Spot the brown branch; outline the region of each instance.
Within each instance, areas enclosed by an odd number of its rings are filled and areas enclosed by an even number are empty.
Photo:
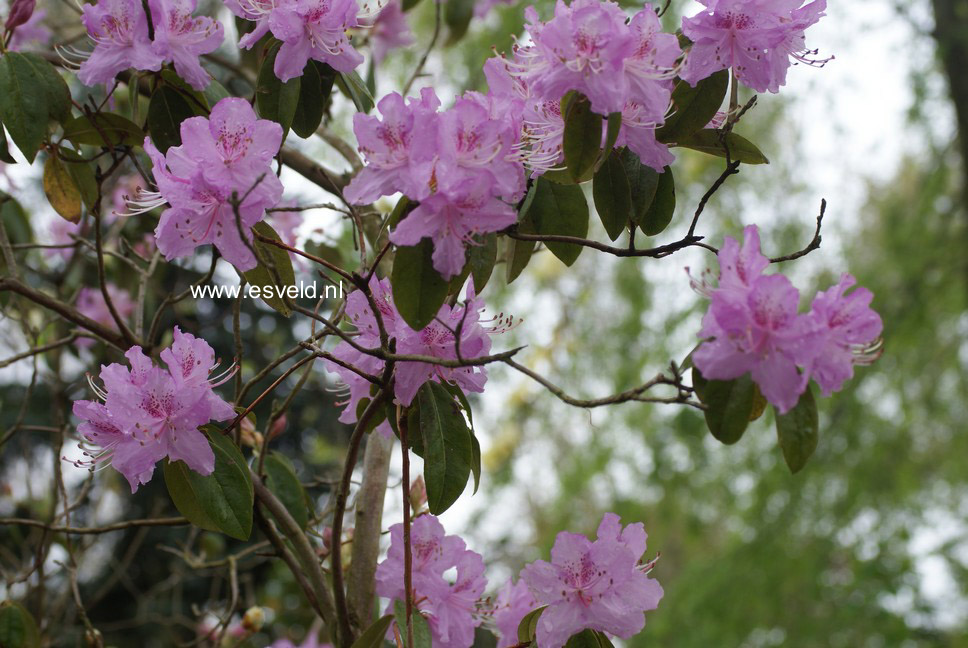
[[[64,533],[76,535],[92,535],[138,527],[182,526],[190,523],[185,517],[173,517],[171,518],[143,519],[125,521],[99,527],[74,527],[58,525],[54,525],[37,520],[22,518],[0,518],[0,526],[27,526],[40,528],[52,533]]]
[[[822,198],[820,212],[816,221],[816,229],[813,237],[806,247],[797,252],[791,254],[769,259],[771,263],[779,263],[794,260],[802,257],[819,248],[822,240],[821,233],[821,228],[827,205],[826,200]]]

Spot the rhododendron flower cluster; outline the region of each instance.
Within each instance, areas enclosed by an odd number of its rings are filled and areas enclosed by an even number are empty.
[[[458,359],[458,345],[460,357],[468,360],[488,354],[491,344],[490,335],[502,329],[482,327],[480,314],[484,307],[483,301],[475,295],[472,281],[469,286],[466,302],[454,306],[442,305],[435,320],[422,330],[414,331],[400,316],[393,302],[388,279],[379,280],[373,277],[369,287],[388,337],[396,340],[397,354],[429,356],[442,359]],[[482,392],[487,378],[486,368],[480,366],[450,367],[415,361],[398,361],[395,366],[394,394],[398,403],[405,406],[410,405],[421,385],[428,381],[456,383],[464,392]],[[380,346],[379,324],[369,302],[363,293],[357,289],[347,296],[346,313],[359,332],[354,341],[358,347],[374,349]],[[339,420],[346,423],[357,422],[357,404],[370,396],[371,381],[351,369],[327,359],[325,363],[328,369],[338,374],[349,390],[348,399]],[[333,349],[331,356],[377,378],[384,371],[384,361],[360,350],[344,340]]]
[[[837,285],[815,297],[809,313],[798,314],[799,292],[784,275],[763,275],[769,261],[760,251],[759,233],[755,225],[745,228],[743,246],[728,236],[718,254],[720,267],[718,287],[713,287],[706,282],[693,282],[694,286],[712,300],[698,336],[707,340],[692,354],[695,365],[706,379],[731,380],[749,373],[767,400],[783,414],[795,406],[812,377],[826,395],[840,389],[844,381],[853,376],[853,365],[871,362],[876,356],[882,325],[881,319],[870,307],[873,296],[866,288],[846,292],[857,282],[845,273]]]
[[[250,104],[241,98],[225,98],[213,107],[210,118],[192,117],[181,123],[182,146],[170,147],[163,155],[147,137],[144,147],[152,161],[158,192],[140,192],[140,201],[131,202],[135,212],[144,212],[167,203],[171,206],[163,212],[155,232],[159,250],[169,259],[191,255],[200,244],[213,243],[225,259],[242,271],[255,268],[257,260],[250,247],[241,237],[240,228],[248,239],[249,229],[264,217],[266,209],[275,205],[282,196],[283,186],[270,167],[270,162],[280,148],[283,128],[274,122],[257,118]]]
[[[415,245],[423,238],[430,237],[434,243],[433,265],[446,279],[459,274],[465,265],[466,246],[475,244],[473,235],[501,230],[517,221],[517,214],[512,205],[523,196],[525,185],[523,165],[515,159],[514,149],[518,139],[519,120],[504,111],[505,104],[473,91],[458,98],[452,108],[438,113],[440,102],[433,90],[426,87],[418,100],[405,100],[395,92],[381,99],[378,106],[383,119],[358,113],[354,117],[354,128],[361,150],[369,163],[354,179],[344,192],[348,200],[358,204],[368,203],[381,196],[401,192],[419,204],[391,233],[390,240],[397,245]]]
[[[681,78],[693,85],[721,69],[731,68],[737,79],[756,91],[777,93],[785,83],[787,71],[793,61],[822,66],[828,61],[812,58],[817,53],[806,49],[804,31],[825,15],[826,0],[815,0],[804,6],[802,0],[699,0],[707,8],[695,16],[683,20],[683,34],[694,42],[681,70]]]
[[[560,102],[568,92],[575,91],[588,97],[593,111],[604,116],[622,112],[623,118],[618,146],[628,145],[644,163],[660,171],[674,159],[668,148],[655,140],[655,128],[663,124],[669,108],[677,60],[682,54],[676,36],[662,32],[660,23],[653,7],[643,8],[630,19],[617,3],[598,0],[576,0],[570,4],[558,0],[553,19],[543,24],[532,6],[525,9],[531,44],[515,46],[511,59],[491,59],[485,69],[492,94],[501,97],[517,96],[522,102],[522,146],[531,149],[524,155],[536,175],[559,164],[563,159],[561,138],[563,130]]]
[[[239,46],[249,49],[269,32],[282,42],[274,63],[274,73],[280,80],[285,81],[301,76],[306,63],[311,59],[327,64],[341,72],[350,72],[363,62],[363,56],[350,44],[347,30],[359,25],[359,7],[356,0],[226,0],[226,5],[239,18],[256,22],[255,28],[240,39]]]
[[[537,623],[537,643],[540,648],[561,648],[572,635],[586,629],[596,630],[623,638],[630,638],[645,626],[644,611],[656,609],[663,594],[662,586],[646,574],[653,563],[643,564],[639,562],[646,549],[647,535],[641,522],[622,527],[618,515],[607,512],[601,522],[594,542],[579,534],[562,532],[557,535],[550,563],[540,560],[524,567],[520,576],[530,589],[539,605],[547,605]]]
[[[474,642],[474,628],[481,624],[482,619],[477,613],[477,604],[487,586],[482,555],[467,549],[464,541],[456,535],[446,535],[443,527],[436,517],[428,514],[416,517],[411,523],[412,586],[415,611],[427,616],[435,648],[469,648]],[[404,585],[404,560],[403,523],[390,526],[391,543],[386,559],[376,567],[376,594],[392,601],[404,601],[406,596]],[[452,582],[445,576],[445,572],[457,570]]]
[[[195,89],[202,90],[208,85],[211,76],[200,66],[199,57],[218,48],[224,37],[224,29],[219,22],[211,18],[193,16],[198,0],[151,0],[149,4],[155,40],[149,40],[148,18],[140,0],[100,0],[95,4],[83,4],[82,21],[95,45],[90,55],[82,54],[78,77],[84,84],[90,86],[110,83],[119,72],[132,68],[145,71],[158,71],[165,62],[172,62],[177,72]]]
[[[78,400],[73,404],[73,414],[84,421],[76,428],[86,443],[97,448],[96,452],[87,452],[89,459],[78,464],[109,464],[127,478],[133,492],[151,479],[156,463],[167,456],[172,461],[182,460],[193,470],[204,475],[212,474],[215,463],[214,453],[199,427],[213,420],[222,421],[234,418],[234,408],[214,392],[213,388],[232,376],[234,367],[212,380],[208,376],[218,365],[212,348],[204,341],[175,327],[173,344],[160,353],[167,368],[156,367],[139,346],[132,347],[125,354],[131,368],[115,363],[102,367],[100,374],[103,388],[91,383],[99,401]]]

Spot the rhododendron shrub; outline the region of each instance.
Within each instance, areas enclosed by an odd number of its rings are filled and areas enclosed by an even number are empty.
[[[163,547],[195,570],[228,569],[229,593],[191,607],[194,641],[206,644],[296,646],[468,648],[490,631],[500,646],[551,648],[637,636],[662,609],[661,563],[646,554],[645,523],[600,510],[596,539],[562,528],[549,555],[498,581],[487,548],[445,531],[448,510],[488,480],[474,411],[505,368],[519,373],[571,406],[589,408],[647,402],[700,411],[714,437],[731,445],[771,403],[784,459],[796,473],[818,444],[818,408],[810,383],[829,398],[878,354],[882,324],[872,294],[847,273],[804,305],[797,287],[773,264],[797,259],[819,248],[820,230],[806,249],[771,259],[762,252],[757,224],[725,237],[719,249],[704,231],[703,209],[731,176],[768,161],[756,144],[739,134],[753,102],[739,105],[739,86],[779,92],[792,61],[820,63],[806,49],[806,31],[823,16],[824,2],[711,1],[672,31],[652,5],[628,9],[606,0],[559,0],[553,8],[527,6],[512,49],[491,55],[482,69],[487,86],[455,93],[424,66],[444,27],[453,43],[500,2],[437,5],[435,34],[426,44],[410,30],[411,1],[363,4],[355,0],[225,0],[225,11],[190,0],[101,0],[83,5],[68,34],[46,29],[32,0],[15,0],[0,33],[0,161],[41,182],[53,220],[24,234],[11,223],[35,207],[12,185],[2,195],[0,304],[28,346],[3,365],[43,360],[52,396],[48,423],[13,426],[1,443],[22,429],[54,431],[59,442],[58,493],[44,519],[13,521],[66,534],[96,535],[123,528],[190,526],[190,539]],[[612,255],[627,263],[676,264],[686,250],[709,252],[712,269],[691,283],[709,302],[693,348],[654,378],[612,395],[578,399],[521,361],[504,334],[514,326],[526,339],[542,332],[493,306],[498,283],[535,298],[517,277],[545,250],[569,267],[582,255]],[[301,406],[311,409],[319,427],[344,425],[333,474],[305,475],[300,453],[280,451]],[[724,167],[676,238],[668,234],[675,219],[677,157],[688,148]],[[94,493],[110,490],[116,472],[128,483],[119,502],[141,502],[147,491],[168,493],[142,517],[80,528],[70,515]],[[270,624],[282,605],[254,573],[238,573],[247,558],[277,562],[309,624],[289,630]],[[68,578],[58,578],[88,645],[104,645],[97,619],[86,615],[73,544],[66,543]],[[57,623],[12,602],[1,607],[2,624],[55,637]],[[405,47],[427,47],[402,84],[379,72]],[[344,159],[339,168],[305,143],[319,138]],[[400,455],[400,480],[388,478],[394,448]],[[293,343],[283,350],[269,334],[281,332]],[[191,547],[199,536],[210,545],[198,556]],[[387,493],[402,505],[383,513]],[[318,279],[328,290],[300,292]]]

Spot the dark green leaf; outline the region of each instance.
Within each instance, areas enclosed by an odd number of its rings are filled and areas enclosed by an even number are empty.
[[[448,44],[452,44],[458,41],[466,34],[474,12],[474,0],[445,0],[444,9],[444,20],[449,29],[449,33]]]
[[[22,53],[20,54],[33,69],[46,94],[47,100],[47,117],[61,123],[70,116],[72,107],[70,91],[64,79],[51,63],[35,53]]]
[[[18,603],[8,600],[0,604],[0,648],[40,648],[40,634],[36,622],[28,610]]]
[[[819,426],[817,406],[810,385],[800,397],[796,406],[785,414],[776,413],[776,426],[779,444],[786,462],[791,472],[795,474],[803,468],[816,449],[819,437]]]
[[[707,426],[714,438],[727,445],[737,443],[749,425],[754,399],[754,384],[748,374],[730,381],[706,380],[696,367],[692,367],[693,385],[699,398],[706,406],[704,413]]]
[[[212,79],[202,94],[205,100],[209,106],[213,106],[223,99],[231,96],[231,93],[220,83],[216,80]]]
[[[745,138],[733,132],[727,133],[724,139],[718,129],[703,129],[678,142],[680,146],[723,158],[727,157],[727,146],[729,151],[729,155],[731,160],[753,165],[758,164],[769,164],[768,160],[754,144]]]
[[[375,106],[375,101],[364,80],[355,71],[350,73],[339,73],[335,78],[335,83],[343,94],[352,100],[358,111],[364,113],[368,113]]]
[[[151,96],[148,107],[147,126],[152,142],[164,154],[171,146],[179,146],[181,142],[180,126],[183,121],[191,117],[195,116],[195,112],[187,99],[175,89],[167,85],[160,85]]]
[[[193,471],[182,461],[165,462],[164,474],[169,493],[178,511],[198,527],[213,531],[220,531],[234,538],[247,540],[251,532],[253,513],[253,488],[248,467],[241,453],[229,437],[221,433],[217,426],[207,425],[202,428],[206,435],[215,454],[215,467],[212,474],[205,476]]]
[[[754,421],[760,418],[764,412],[768,403],[759,388],[759,386],[754,384],[754,392],[753,407],[750,416],[750,422]]]
[[[64,123],[64,137],[77,145],[90,145],[103,147],[124,145],[131,146],[141,146],[144,140],[144,131],[131,121],[120,115],[112,113],[100,113],[73,117]]]
[[[280,124],[283,129],[283,138],[287,135],[297,110],[301,88],[301,80],[298,76],[284,83],[277,78],[273,69],[275,60],[281,46],[278,42],[269,51],[260,69],[257,81],[256,98],[256,104],[260,117],[274,121]]]
[[[723,103],[728,87],[729,76],[727,70],[722,70],[700,81],[693,87],[687,82],[679,79],[672,95],[674,111],[666,120],[663,126],[656,130],[656,137],[659,142],[666,143],[678,142],[708,125]]]
[[[581,94],[571,95],[570,100],[562,100],[564,124],[563,144],[564,162],[571,179],[575,182],[582,182],[591,178],[601,151],[602,135],[602,116],[592,112],[589,100]]]
[[[394,620],[394,616],[389,614],[380,618],[366,629],[357,639],[353,644],[351,648],[383,648],[385,636],[390,626]]]
[[[624,164],[618,155],[608,157],[595,175],[592,187],[595,207],[610,239],[614,241],[624,232],[632,217],[632,207],[631,192]]]
[[[49,99],[47,89],[38,72],[24,55],[14,52],[8,52],[0,58],[0,119],[8,130],[14,142],[28,161],[32,163],[47,134],[47,125],[49,113]]]
[[[402,5],[402,11],[406,12],[415,7],[421,0],[403,0]]]
[[[272,451],[265,459],[264,466],[267,476],[266,485],[278,498],[301,528],[305,528],[308,524],[310,512],[307,505],[307,495],[295,472],[294,468],[288,458],[276,451]]]
[[[506,248],[506,283],[509,284],[517,278],[528,264],[536,246],[534,241],[518,240],[508,237]],[[537,192],[537,185],[532,183],[519,211],[519,221],[517,225],[517,232],[524,234],[536,234],[534,222],[529,213],[531,205]]]
[[[471,432],[472,454],[471,471],[474,478],[474,489],[472,494],[476,494],[479,488],[482,471],[482,455],[480,443],[473,431]]]
[[[161,70],[161,76],[165,83],[167,85],[179,93],[191,107],[196,116],[209,116],[211,105],[206,97],[206,94],[195,89],[183,79],[172,69],[167,67]]]
[[[564,648],[606,648],[612,644],[605,636],[594,630],[587,629],[570,637],[566,643]]]
[[[671,169],[668,165],[658,177],[658,182],[654,197],[648,211],[642,216],[640,227],[645,234],[651,236],[661,233],[670,223],[675,213],[676,199],[674,175]]]
[[[412,606],[411,622],[413,630],[413,646],[407,646],[407,634],[406,606],[404,601],[394,601],[395,620],[404,644],[404,648],[431,648],[432,644],[432,640],[429,625],[426,619],[417,611],[416,606]]]
[[[459,406],[446,388],[435,382],[425,382],[418,392],[418,406],[420,410],[420,432],[423,439],[425,455],[424,478],[427,486],[428,506],[432,514],[439,515],[448,509],[458,498],[465,488],[470,474],[473,457],[471,435]]]
[[[424,237],[418,245],[397,248],[391,273],[391,281],[394,303],[406,323],[416,330],[421,330],[427,326],[437,314],[447,295],[449,285],[433,267],[432,257],[433,245],[430,239]]]
[[[412,203],[405,195],[400,197],[390,214],[386,225],[390,228],[395,228],[404,217],[416,208],[416,204]]]
[[[293,312],[284,299],[284,292],[290,287],[295,285],[295,276],[289,252],[278,247],[253,238],[253,244],[257,252],[258,266],[241,274],[251,286],[258,287],[261,299],[270,307],[287,317]],[[279,235],[264,220],[253,226],[252,231],[260,235],[281,242]],[[275,272],[270,268],[268,263],[274,267]]]
[[[596,170],[611,156],[616,142],[621,130],[622,118],[621,112],[617,112],[609,114],[606,121],[606,139],[600,156],[596,166]]]
[[[547,607],[546,604],[531,611],[523,617],[518,626],[517,634],[519,643],[526,643],[534,641],[536,633],[538,620]]]
[[[313,135],[321,123],[329,93],[332,86],[332,78],[329,82],[329,88],[325,90],[315,61],[309,61],[304,68],[295,113],[292,120],[292,130],[300,137],[307,138]]]
[[[467,257],[474,283],[475,290],[479,295],[490,279],[497,259],[497,238],[495,233],[487,233],[480,238],[479,244],[470,246]]]
[[[527,214],[533,221],[537,233],[544,235],[561,235],[582,238],[587,236],[589,215],[588,206],[582,189],[576,185],[563,185],[547,181],[543,178],[538,178],[536,192]],[[572,265],[577,259],[583,248],[578,244],[549,241],[545,243],[552,253],[568,266]]]
[[[640,224],[649,210],[656,194],[659,181],[659,173],[647,165],[642,164],[638,156],[627,148],[622,150],[620,157],[624,166],[629,184],[632,203],[632,211],[631,222],[636,225]]]

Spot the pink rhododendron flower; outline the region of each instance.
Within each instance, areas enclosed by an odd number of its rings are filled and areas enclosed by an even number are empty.
[[[166,62],[173,62],[176,72],[196,90],[204,90],[212,78],[201,66],[199,58],[202,54],[207,54],[218,48],[224,37],[223,26],[217,21],[206,16],[196,17],[192,15],[197,5],[197,0],[149,0],[154,29],[154,39],[151,47]]]
[[[414,37],[402,8],[401,0],[389,0],[374,18],[361,20],[361,25],[370,27],[370,38],[373,61],[376,65],[380,65],[390,50],[411,45],[414,41]]]
[[[214,352],[206,342],[189,334],[183,334],[175,327],[175,343],[161,354],[167,365],[166,369],[155,366],[139,347],[132,347],[125,353],[131,368],[115,363],[101,368],[100,376],[104,388],[91,384],[100,401],[75,401],[72,412],[83,421],[78,427],[78,432],[88,444],[98,449],[96,453],[85,452],[91,459],[77,464],[92,466],[108,462],[127,479],[133,492],[151,478],[156,463],[163,458],[183,461],[194,471],[207,475],[214,470],[215,456],[206,438],[198,428],[212,420],[228,420],[234,416],[234,408],[213,392],[213,388],[232,376],[234,367],[212,380],[208,376],[216,367]]]
[[[282,137],[281,127],[272,121],[257,119],[250,105],[241,98],[226,98],[216,104],[209,118],[199,117],[190,118],[181,123],[182,146],[172,147],[163,156],[146,137],[145,149],[153,163],[158,192],[141,192],[139,201],[132,202],[133,213],[149,211],[167,202],[171,206],[163,212],[155,232],[159,250],[169,259],[190,255],[198,245],[213,243],[225,258],[243,272],[255,267],[258,261],[241,237],[232,200],[239,200],[238,213],[246,238],[250,228],[264,217],[266,209],[276,204],[282,196],[283,186],[270,167],[271,158],[278,151]]]
[[[81,232],[81,223],[72,223],[58,216],[52,220],[47,229],[48,243],[52,245],[70,245],[73,247],[67,247],[47,248],[43,249],[43,253],[48,259],[59,258],[66,261],[74,254],[76,248],[72,246],[76,243],[75,238],[80,236]]]
[[[83,287],[79,292],[76,303],[77,310],[82,314],[99,323],[113,329],[117,329],[117,324],[108,307],[100,288]],[[106,283],[106,289],[119,316],[124,320],[128,320],[134,312],[136,305],[127,291],[121,289],[112,283]],[[82,337],[77,340],[75,344],[83,348],[93,346],[94,340],[90,338]]]
[[[825,396],[839,390],[845,381],[853,377],[853,364],[870,364],[879,354],[878,340],[883,328],[881,317],[869,307],[874,295],[867,289],[860,286],[847,294],[857,281],[851,276],[845,273],[837,284],[826,291],[819,292],[813,300],[809,316],[822,333],[815,357],[809,368],[810,375],[817,382]]]
[[[444,529],[436,517],[428,514],[416,517],[411,524],[412,579],[417,611],[427,617],[435,647],[450,648],[469,648],[473,643],[475,629],[482,621],[476,614],[477,603],[486,588],[483,559],[480,555],[467,549],[464,541],[456,535],[445,535]],[[377,566],[376,578],[378,595],[392,601],[405,600],[403,524],[396,524],[390,527],[391,544],[386,559]],[[452,581],[445,577],[445,573],[456,568],[456,576]]]
[[[420,156],[414,145],[416,137],[435,142],[438,117],[436,113],[440,103],[432,88],[423,88],[419,101],[410,97],[406,102],[398,93],[387,94],[376,105],[383,119],[357,112],[354,116],[354,130],[361,150],[368,163],[353,179],[343,192],[347,200],[356,204],[370,203],[382,196],[401,192],[416,200],[422,199],[429,191],[421,177],[428,171],[433,159],[433,151],[429,151],[430,155]]]
[[[499,636],[498,648],[510,648],[518,644],[517,630],[523,618],[530,612],[539,606],[528,586],[523,580],[519,580],[515,583],[509,580],[499,592],[496,598],[492,618]]]
[[[348,73],[363,62],[363,57],[351,46],[346,30],[357,26],[359,9],[356,0],[290,0],[276,6],[269,15],[268,25],[274,36],[283,42],[274,63],[274,73],[282,82],[302,75],[306,63],[311,59],[326,63],[338,71]]]
[[[140,0],[100,0],[95,4],[84,4],[81,19],[95,45],[93,52],[81,63],[77,77],[87,86],[110,83],[118,73],[129,68],[151,71],[160,70],[164,58],[152,48],[149,38],[147,17]]]
[[[803,0],[699,0],[707,8],[695,16],[683,19],[683,33],[694,42],[681,71],[681,78],[693,85],[721,69],[732,68],[738,80],[758,92],[778,92],[780,86],[784,85],[791,60],[821,66],[829,60],[819,60],[812,58],[817,52],[806,50],[804,31],[825,15],[826,0],[815,0],[802,7]]]
[[[234,15],[245,20],[252,21],[256,23],[254,28],[239,39],[239,46],[245,49],[249,49],[259,41],[269,30],[269,20],[275,7],[285,3],[272,0],[225,0],[225,4]]]
[[[645,551],[647,535],[641,523],[630,524],[623,529],[618,514],[606,513],[598,529],[597,539],[593,542],[582,535],[566,532],[558,533],[550,562],[540,560],[526,566],[521,573],[521,579],[527,584],[539,605],[547,605],[537,624],[537,644],[543,648],[561,648],[571,636],[585,629],[596,630],[629,639],[645,626],[644,611],[656,609],[663,594],[661,586],[647,575],[648,565],[639,565],[639,559]]]

